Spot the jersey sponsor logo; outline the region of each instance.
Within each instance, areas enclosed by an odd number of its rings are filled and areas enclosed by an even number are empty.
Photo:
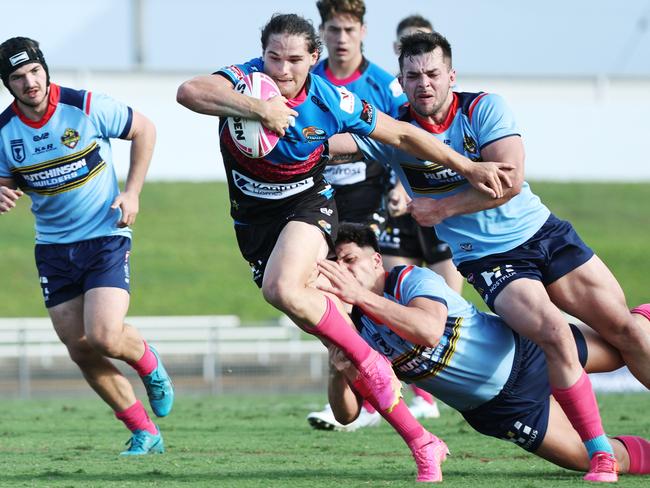
[[[482,277],[485,283],[488,288],[489,293],[493,292],[501,285],[513,276],[517,274],[512,265],[507,264],[502,266],[497,266],[490,271],[485,271],[481,273],[481,277]]]
[[[94,177],[106,167],[106,163],[101,157],[97,143],[93,143],[85,149],[65,157],[59,158],[34,165],[20,168],[15,168],[13,172],[18,183],[27,190],[43,195],[52,195],[72,190],[81,186]]]
[[[43,146],[35,146],[34,149],[33,155],[37,155],[54,150],[57,148],[54,143],[50,143]]]
[[[508,432],[502,438],[519,445],[525,449],[529,448],[532,446],[539,434],[538,430],[519,421],[516,421]]]
[[[320,210],[321,213],[327,216],[331,216],[333,213],[333,209],[327,208],[325,208],[321,207]]]
[[[243,193],[251,197],[274,200],[283,199],[300,193],[314,186],[313,176],[299,181],[288,183],[274,183],[257,181],[235,170],[232,170],[233,181],[235,186]]]
[[[341,110],[350,114],[354,114],[354,106],[355,104],[354,99],[354,95],[344,87],[340,86],[335,86],[340,95],[340,106]]]
[[[79,133],[75,129],[67,128],[61,137],[61,141],[67,148],[74,149],[78,143],[80,139]]]
[[[24,144],[22,139],[18,139],[14,140],[10,141],[12,155],[15,161],[19,163],[24,161],[26,156],[25,153],[25,149]]]
[[[331,235],[332,228],[331,224],[328,222],[324,220],[320,220],[319,219],[318,224],[323,230],[325,232],[329,235],[330,233]]]
[[[360,183],[366,180],[366,172],[367,166],[365,162],[357,162],[353,163],[349,163],[325,166],[324,175],[329,183],[340,186]]]
[[[314,95],[311,95],[311,100],[319,109],[325,113],[329,113],[330,111],[328,107],[324,104],[324,102]]]
[[[374,107],[366,101],[362,99],[362,111],[360,115],[360,119],[371,125],[374,119],[375,113]]]
[[[47,169],[39,172],[26,174],[22,175],[32,188],[36,188],[51,187],[77,177],[88,174],[87,162],[85,158],[78,161]]]
[[[34,142],[38,142],[49,138],[49,132],[46,132],[42,134],[38,134],[33,136],[33,140]]]
[[[473,250],[473,246],[472,243],[460,243],[459,246],[463,251],[469,252]]]
[[[394,79],[390,84],[389,86],[392,96],[396,98],[401,96],[403,93],[403,89],[401,85],[398,80],[399,79]]]
[[[432,194],[449,192],[467,183],[466,179],[452,170],[442,165],[430,162],[424,162],[420,164],[415,164],[407,162],[401,162],[400,164],[413,192],[417,194]]]
[[[310,142],[321,141],[326,140],[327,136],[326,132],[322,129],[314,126],[307,126],[301,131],[306,140]]]

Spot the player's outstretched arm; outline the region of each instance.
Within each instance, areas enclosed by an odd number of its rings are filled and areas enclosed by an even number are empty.
[[[267,101],[247,96],[236,91],[230,81],[220,75],[208,75],[193,78],[180,85],[177,92],[177,102],[195,112],[207,115],[223,117],[235,116],[259,121],[270,130],[282,137],[290,122],[290,117],[298,117],[298,112],[286,106],[286,99],[282,96],[274,97]]]
[[[491,162],[475,163],[452,149],[428,133],[408,123],[396,120],[378,111],[377,124],[370,137],[383,143],[389,144],[422,159],[432,161],[445,166],[466,177],[472,186],[494,198],[502,198],[505,188],[509,188],[512,184],[507,171],[514,168],[511,162]]]
[[[17,188],[13,179],[9,178],[0,178],[0,214],[4,214],[17,206],[15,202],[24,194],[21,190]]]
[[[401,337],[416,344],[435,348],[443,334],[447,317],[447,307],[441,303],[424,297],[416,297],[405,306],[392,301],[360,285],[351,272],[333,261],[324,260],[318,262],[318,270],[329,280],[329,284],[319,284],[318,288],[325,292],[332,293],[345,302],[359,307],[363,312],[380,321]]]
[[[139,210],[139,196],[142,190],[147,172],[152,158],[156,139],[156,127],[146,116],[134,111],[132,125],[126,139],[131,141],[130,164],[124,191],[117,196],[111,207],[115,209],[119,207],[122,213],[118,226],[124,227],[133,225]]]

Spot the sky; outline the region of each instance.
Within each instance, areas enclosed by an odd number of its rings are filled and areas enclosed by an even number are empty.
[[[429,0],[366,0],[368,33],[364,51],[368,58],[388,70],[395,70],[396,63],[392,48],[397,21],[408,15],[418,13],[430,19],[436,28],[449,39],[454,50],[454,65],[459,72],[469,75],[650,77],[650,0],[548,0],[541,2],[514,0],[459,0],[452,2]],[[12,0],[0,0],[0,39],[21,35],[39,40],[51,66],[61,69],[93,70],[98,69],[121,70],[143,69],[169,71],[210,72],[224,65],[243,61],[261,54],[259,37],[261,28],[274,12],[298,13],[320,24],[314,0],[241,0],[234,2],[193,0],[57,0],[56,22],[51,15],[25,15],[25,3]],[[52,12],[52,2],[44,0],[30,0],[30,12]],[[137,28],[133,12],[141,12],[142,23]],[[137,62],[136,45],[141,45],[142,63]]]

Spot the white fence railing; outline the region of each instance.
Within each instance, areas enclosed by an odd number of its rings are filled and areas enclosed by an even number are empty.
[[[219,394],[222,390],[223,369],[221,357],[243,356],[263,366],[268,364],[273,355],[284,355],[291,361],[309,354],[309,375],[315,381],[322,379],[327,349],[317,340],[303,340],[300,330],[287,317],[281,318],[275,326],[242,327],[238,316],[162,316],[158,317],[128,317],[126,322],[136,327],[147,341],[154,344],[166,361],[176,356],[202,356],[202,375],[211,392]],[[36,359],[42,367],[53,364],[55,359],[69,356],[66,347],[61,343],[48,318],[0,318],[0,359],[17,360],[18,387],[20,397],[26,398],[30,396],[33,377],[31,366]]]

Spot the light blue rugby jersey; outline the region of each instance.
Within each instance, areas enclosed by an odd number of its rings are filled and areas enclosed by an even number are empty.
[[[515,334],[499,317],[479,312],[473,305],[449,288],[443,278],[427,268],[411,266],[399,266],[387,273],[384,297],[405,306],[414,298],[425,297],[445,304],[449,312],[444,333],[436,347],[426,347],[414,344],[400,337],[386,326],[375,322],[356,307],[352,311],[352,319],[363,338],[376,350],[389,358],[398,377],[425,389],[450,406],[459,410],[473,409],[491,399],[501,391],[510,375],[515,355]]]
[[[345,79],[335,79],[328,69],[328,59],[323,59],[313,68],[312,73],[320,76],[326,79],[331,83],[338,86],[344,86],[360,98],[373,104],[378,109],[394,118],[398,117],[400,107],[407,103],[407,99],[400,84],[395,77],[375,64],[364,58],[362,65],[355,74]]]
[[[25,118],[14,103],[0,115],[0,177],[12,178],[32,200],[31,208],[36,220],[36,244],[58,244],[75,242],[110,235],[131,236],[130,228],[117,228],[121,210],[109,208],[120,191],[113,165],[109,138],[126,137],[132,125],[132,109],[102,94],[75,90],[50,84],[49,109],[41,121],[35,123]]]
[[[320,76],[336,86],[344,86],[362,99],[374,105],[379,110],[395,118],[399,115],[400,107],[407,103],[407,99],[396,77],[364,58],[362,63],[358,70],[348,78],[342,79],[335,78],[328,67],[328,59],[321,60],[313,69],[312,73]],[[328,165],[325,171],[325,175],[329,182],[336,186],[359,184],[368,179],[372,182],[383,178],[386,171],[384,163],[372,164],[375,162],[359,161],[355,162]],[[368,195],[362,192],[359,198],[363,198]]]
[[[448,218],[435,227],[439,238],[447,242],[451,247],[455,264],[510,250],[525,242],[539,230],[551,213],[532,192],[528,184],[524,182],[520,193],[504,204],[496,208]],[[484,93],[454,93],[454,100],[447,120],[439,126],[432,126],[424,121],[418,120],[409,108],[405,107],[400,119],[428,131],[458,152],[475,161],[481,161],[481,149],[493,142],[506,137],[519,135],[513,115],[500,96]],[[468,183],[465,177],[439,164],[420,160],[404,152],[370,139],[353,136],[365,157],[377,159],[391,164],[411,197],[425,197],[440,199],[468,189]]]

